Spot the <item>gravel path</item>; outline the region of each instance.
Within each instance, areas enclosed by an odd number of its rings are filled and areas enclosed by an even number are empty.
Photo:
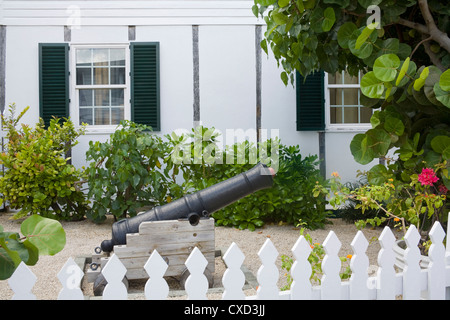
[[[30,268],[38,279],[33,290],[38,299],[45,299],[52,300],[57,298],[61,286],[56,276],[69,257],[90,256],[95,248],[105,239],[110,239],[112,219],[108,219],[105,223],[98,225],[86,220],[78,222],[62,222],[67,239],[65,248],[54,256],[41,256],[37,264]],[[280,255],[292,255],[290,250],[299,236],[299,229],[286,225],[268,225],[255,231],[241,230],[216,226],[215,233],[216,248],[223,249],[223,253],[234,241],[246,256],[244,264],[255,276],[261,264],[257,253],[267,238],[271,238]],[[307,231],[312,237],[314,243],[323,243],[330,230],[335,232],[342,244],[340,256],[345,256],[352,253],[350,244],[357,232],[356,226],[346,223],[339,219],[331,219],[332,224],[326,225],[325,229]],[[377,241],[371,241],[380,235],[382,229],[371,229],[367,228],[362,231],[370,244],[367,252],[371,265],[377,265],[377,255],[380,247]],[[0,223],[6,231],[20,231],[20,223],[9,219],[13,214],[0,214]],[[0,300],[10,299],[13,294],[6,281],[0,281]],[[216,260],[216,270],[215,274],[216,282],[220,287],[220,280],[225,268]],[[286,283],[284,273],[281,269],[281,258],[277,261],[280,271],[279,286]]]

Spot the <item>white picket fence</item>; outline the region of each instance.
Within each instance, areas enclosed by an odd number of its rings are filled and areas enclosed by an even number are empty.
[[[300,236],[292,249],[295,261],[291,269],[293,281],[290,291],[280,291],[277,286],[279,271],[275,264],[279,254],[270,239],[268,238],[258,253],[262,264],[257,273],[257,278],[259,285],[255,296],[245,296],[243,289],[245,277],[241,269],[245,256],[235,243],[230,246],[223,257],[227,267],[222,279],[224,289],[222,299],[395,299],[399,294],[404,299],[445,299],[447,289],[450,285],[450,251],[443,244],[445,233],[440,224],[436,222],[430,233],[432,244],[429,250],[430,264],[426,270],[419,267],[420,252],[417,246],[420,238],[418,231],[414,226],[410,227],[405,237],[407,248],[405,252],[405,267],[401,273],[396,273],[394,267],[395,256],[392,249],[395,242],[395,237],[389,228],[385,227],[379,238],[381,249],[378,255],[378,270],[376,276],[368,277],[369,260],[366,254],[368,243],[362,232],[358,231],[351,244],[353,254],[350,263],[352,274],[348,281],[341,281],[339,274],[342,265],[338,255],[341,243],[334,232],[330,231],[323,244],[326,254],[322,263],[323,274],[320,286],[312,286],[310,282],[311,267],[307,259],[312,249],[304,237]],[[185,262],[190,274],[185,284],[187,299],[207,299],[208,282],[203,273],[208,261],[196,247]],[[169,292],[168,285],[163,277],[167,267],[166,263],[155,249],[144,266],[149,276],[144,292],[146,299],[167,299]],[[127,289],[122,281],[126,273],[126,269],[115,254],[101,271],[108,282],[104,290],[103,299],[128,299]],[[57,299],[84,299],[80,284],[84,273],[70,257],[57,276],[63,287]],[[14,293],[13,299],[37,299],[31,292],[36,280],[35,276],[23,262],[7,282]]]

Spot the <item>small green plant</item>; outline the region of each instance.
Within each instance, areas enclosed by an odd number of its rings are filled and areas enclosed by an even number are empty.
[[[300,228],[300,235],[303,235],[309,244],[312,250],[308,258],[308,260],[311,265],[312,272],[311,273],[310,280],[313,285],[320,285],[321,281],[322,273],[322,262],[325,255],[325,251],[323,247],[320,243],[313,243],[313,240],[310,234],[306,233],[305,235],[305,228]],[[280,290],[289,290],[292,284],[293,280],[291,276],[290,271],[294,262],[292,258],[286,255],[281,255],[281,259],[282,263],[281,268],[287,272],[284,275],[286,276],[287,284]],[[342,280],[349,279],[351,275],[351,270],[348,264],[343,269],[340,273],[340,277]],[[350,260],[352,256],[348,255],[345,257],[340,257],[341,262],[346,262]]]
[[[21,223],[21,232],[23,236],[22,238],[19,233],[5,231],[0,225],[0,280],[8,279],[13,273],[22,260],[28,265],[35,265],[40,255],[54,255],[64,248],[66,241],[65,232],[61,225],[58,221],[51,219],[42,217],[38,215],[32,215]]]
[[[83,127],[77,131],[70,120],[66,119],[61,123],[59,119],[52,119],[47,129],[42,120],[33,128],[25,124],[19,125],[19,121],[30,107],[26,108],[15,118],[16,105],[9,106],[10,117],[3,116],[3,125],[7,132],[7,142],[6,151],[0,154],[0,162],[6,169],[0,178],[0,192],[13,209],[20,209],[15,218],[23,217],[29,214],[37,214],[56,219],[78,219],[83,217],[88,207],[88,203],[84,194],[79,188],[79,183],[82,178],[82,172],[69,163],[66,155],[68,151],[77,144],[76,139],[85,132]]]
[[[117,218],[123,218],[127,216],[135,216],[140,208],[149,207],[163,203],[167,200],[169,187],[165,173],[160,170],[165,154],[166,146],[162,139],[150,132],[150,127],[142,125],[129,121],[122,121],[119,128],[111,135],[108,142],[91,141],[86,155],[87,159],[91,161],[86,171],[88,178],[89,191],[88,195],[92,200],[92,208],[87,215],[93,221],[100,222],[105,219],[107,213],[111,213]]]

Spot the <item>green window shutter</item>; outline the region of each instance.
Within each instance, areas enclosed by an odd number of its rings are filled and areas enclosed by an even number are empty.
[[[65,118],[69,118],[69,80],[68,53],[69,47],[67,43],[45,44],[41,43],[39,46],[39,87],[40,99],[39,103],[40,113],[40,117],[43,118],[45,125],[48,126],[52,117]]]
[[[130,47],[131,53],[131,120],[137,123],[148,125],[152,127],[153,131],[160,131],[160,99],[159,60],[159,43],[152,42],[146,43],[133,42]]]
[[[324,96],[324,71],[319,71],[307,76],[306,81],[304,81],[304,77],[297,72],[296,76],[297,114],[297,131],[320,131],[325,129],[325,119]]]

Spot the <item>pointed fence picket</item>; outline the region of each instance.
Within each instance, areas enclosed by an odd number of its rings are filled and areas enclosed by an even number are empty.
[[[352,274],[349,281],[341,281],[339,275],[341,264],[338,254],[341,243],[334,232],[330,231],[323,245],[326,253],[322,263],[323,274],[320,286],[312,286],[309,280],[312,270],[307,260],[311,250],[305,238],[301,235],[292,248],[295,261],[291,269],[292,283],[290,291],[280,291],[276,284],[279,276],[279,271],[275,264],[279,253],[269,238],[258,252],[261,262],[257,275],[259,285],[255,296],[246,297],[243,291],[245,277],[241,269],[245,256],[235,243],[230,246],[223,257],[227,267],[222,279],[224,288],[222,299],[377,299],[394,299],[400,294],[405,299],[450,299],[446,291],[450,291],[450,250],[447,237],[447,250],[443,243],[445,233],[440,224],[436,222],[430,232],[431,246],[429,252],[430,264],[425,270],[419,267],[420,254],[417,246],[420,236],[416,228],[412,225],[405,236],[407,247],[405,254],[405,269],[400,273],[396,273],[394,267],[395,256],[392,248],[396,239],[388,227],[384,228],[379,238],[381,249],[378,255],[378,270],[376,276],[368,277],[367,271],[369,263],[366,253],[368,242],[360,230],[351,243],[353,253],[350,264]],[[195,247],[185,264],[190,273],[185,283],[185,288],[188,299],[207,299],[208,281],[203,273],[208,262],[199,249]],[[149,276],[144,292],[146,299],[167,299],[170,289],[163,277],[168,265],[155,249],[144,266]],[[101,272],[108,282],[104,290],[103,299],[127,299],[128,295],[122,280],[127,270],[117,256],[113,254]],[[63,287],[57,299],[85,299],[79,286],[84,272],[70,258],[57,275]],[[7,282],[14,293],[13,299],[37,299],[31,291],[37,279],[29,268],[22,262]]]

